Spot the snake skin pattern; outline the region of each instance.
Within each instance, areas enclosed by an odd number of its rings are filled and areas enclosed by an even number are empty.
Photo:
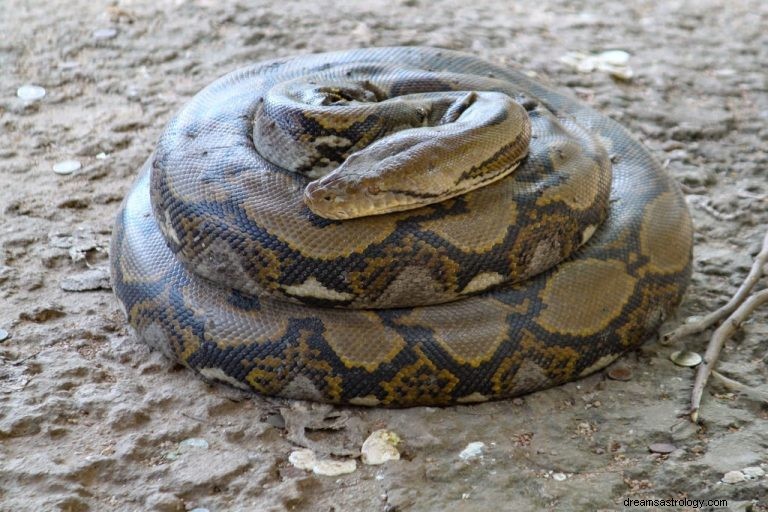
[[[618,124],[566,95],[557,93],[522,74],[461,53],[438,49],[405,47],[356,50],[269,61],[230,73],[198,93],[170,122],[117,215],[111,250],[112,283],[132,328],[141,339],[208,379],[269,395],[337,403],[402,407],[476,402],[511,397],[567,382],[597,371],[651,336],[680,301],[691,273],[692,225],[682,194],[653,157]],[[478,180],[520,163],[510,175],[488,180],[469,192],[412,209],[343,220],[323,218],[309,209],[303,194],[313,181],[371,146],[393,139],[396,151],[407,151],[412,130],[422,130],[432,147],[403,169],[419,174],[432,161],[461,158],[478,164],[460,172],[462,180]],[[454,130],[451,110],[477,95],[504,96],[523,108],[530,125],[530,143],[522,160],[505,153],[521,135],[469,144],[462,133],[441,146],[442,131]],[[407,175],[364,188],[408,199],[419,195],[420,186],[399,186]],[[491,129],[506,121],[501,113],[484,123]]]

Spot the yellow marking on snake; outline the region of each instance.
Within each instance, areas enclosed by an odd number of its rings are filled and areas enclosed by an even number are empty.
[[[599,188],[599,182],[602,176],[599,170],[599,165],[595,161],[583,154],[582,150],[571,141],[567,141],[550,150],[550,157],[553,166],[559,169],[565,178],[562,183],[547,190],[538,201],[539,206],[543,206],[556,201],[561,201],[574,210],[583,210],[592,206],[596,199]]]
[[[390,381],[382,382],[381,386],[386,394],[382,404],[391,404],[395,402],[406,404],[417,404],[427,401],[435,403],[450,403],[452,390],[458,385],[459,379],[448,370],[439,368],[436,364],[425,355],[420,347],[415,347],[414,352],[417,356],[417,361],[402,368]]]
[[[538,324],[553,333],[581,336],[588,336],[606,327],[620,312],[635,289],[636,279],[627,273],[625,265],[621,261],[609,260],[588,259],[566,263],[558,268],[541,293],[541,297],[544,308],[536,320]]]
[[[441,308],[440,316],[436,317],[430,315],[433,325],[434,336],[438,344],[445,350],[460,364],[465,364],[476,367],[492,358],[498,348],[507,338],[506,318],[510,310],[503,304],[493,299],[483,299],[482,308],[467,310],[466,304],[459,301],[446,304]],[[411,314],[401,319],[400,324],[414,326],[425,325],[425,315],[430,311],[422,309],[414,309]],[[476,337],[472,338],[466,338],[462,336],[463,328],[469,322],[477,326]]]
[[[502,242],[506,236],[509,226],[514,224],[517,219],[517,209],[514,203],[509,204],[508,208],[501,212],[499,216],[493,215],[486,215],[487,211],[484,206],[497,202],[500,196],[507,193],[505,184],[496,185],[492,184],[487,187],[479,189],[473,194],[465,196],[464,200],[467,205],[465,213],[452,216],[448,216],[432,221],[423,221],[420,226],[425,230],[431,231],[462,250],[481,253]]]
[[[305,217],[284,215],[288,211],[306,211],[300,194],[297,194],[289,177],[280,175],[274,178],[274,183],[269,183],[269,189],[274,198],[273,206],[265,208],[264,204],[248,203],[244,206],[244,210],[252,221],[288,244],[291,249],[296,250],[309,257],[330,260],[337,259],[355,252],[361,252],[369,246],[382,242],[394,229],[398,220],[409,215],[404,213],[360,219],[352,219],[343,223],[331,223],[321,227],[307,223]],[[342,239],[346,244],[329,244],[327,240]]]
[[[369,372],[373,372],[382,364],[388,362],[404,348],[405,343],[398,333],[384,326],[374,312],[367,311],[340,311],[329,313],[335,316],[335,321],[325,323],[325,339],[345,365],[350,368],[361,367]],[[373,344],[368,340],[379,340]]]
[[[680,272],[689,262],[689,255],[680,253],[679,248],[682,242],[692,237],[692,229],[690,224],[679,225],[677,219],[684,214],[684,205],[680,204],[676,195],[670,192],[665,192],[660,195],[649,204],[643,218],[643,222],[640,233],[640,245],[642,254],[649,257],[651,271],[662,274],[672,274]]]

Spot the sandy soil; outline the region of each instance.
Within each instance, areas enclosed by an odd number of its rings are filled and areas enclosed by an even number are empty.
[[[695,274],[679,315],[666,328],[724,304],[746,274],[768,222],[768,94],[768,4],[760,0],[637,2],[542,0],[521,3],[490,0],[432,2],[371,0],[340,8],[327,0],[264,2],[166,1],[2,0],[0,8],[0,327],[0,412],[0,511],[209,510],[383,511],[624,510],[624,499],[727,498],[730,510],[768,510],[768,479],[758,476],[733,484],[720,482],[726,472],[754,466],[768,471],[768,407],[713,386],[706,392],[701,426],[679,417],[687,406],[693,371],[670,363],[669,354],[680,347],[703,352],[706,332],[668,348],[652,341],[620,362],[632,371],[629,381],[609,380],[604,374],[512,401],[443,409],[425,408],[392,411],[329,407],[248,396],[221,386],[208,386],[187,371],[173,366],[131,337],[107,282],[108,248],[113,214],[171,113],[211,80],[247,63],[277,56],[376,45],[431,45],[469,51],[496,62],[513,64],[563,87],[623,123],[645,142],[686,188],[696,227]],[[399,434],[401,459],[334,477],[316,475],[288,463],[290,452],[307,445],[321,457],[352,458],[370,432],[383,427]],[[761,311],[730,342],[719,369],[753,387],[766,382],[767,310]],[[581,73],[561,59],[570,52],[595,53],[611,49],[627,50],[635,77],[625,82],[600,71]],[[40,84],[48,93],[40,101],[26,102],[16,96],[18,86]],[[55,174],[53,164],[75,158],[83,166],[70,174]],[[485,443],[478,456],[462,458],[458,454],[471,442]],[[649,452],[652,442],[675,445],[667,456]]]

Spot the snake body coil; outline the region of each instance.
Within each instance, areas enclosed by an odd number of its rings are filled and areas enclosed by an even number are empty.
[[[228,74],[199,93],[171,121],[118,213],[111,250],[112,284],[138,337],[206,377],[265,394],[338,403],[399,406],[463,403],[515,396],[572,380],[600,369],[650,336],[681,299],[691,271],[692,225],[679,189],[647,151],[613,120],[520,74],[465,54],[429,48],[382,48],[323,54],[266,62]]]

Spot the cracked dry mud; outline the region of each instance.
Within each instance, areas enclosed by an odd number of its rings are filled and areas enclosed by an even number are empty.
[[[373,45],[429,45],[468,51],[495,62],[517,66],[570,92],[628,126],[685,186],[696,229],[694,278],[678,315],[665,328],[723,305],[747,273],[768,223],[768,77],[768,5],[759,0],[640,2],[542,0],[538,2],[379,0],[339,6],[329,1],[240,2],[115,0],[111,2],[4,0],[0,5],[0,377],[0,511],[175,510],[343,511],[622,510],[625,498],[726,498],[732,510],[767,510],[768,480],[753,468],[734,483],[720,482],[726,473],[768,465],[767,407],[712,384],[706,391],[699,427],[679,416],[687,407],[694,370],[674,366],[668,354],[683,349],[703,352],[709,333],[693,336],[667,348],[653,341],[622,359],[618,380],[602,374],[520,399],[472,406],[387,411],[328,407],[249,396],[221,386],[209,386],[132,338],[105,279],[113,214],[172,112],[213,79],[247,63],[279,56]],[[398,434],[401,457],[379,466],[357,465],[355,472],[335,477],[317,475],[290,465],[288,454],[306,444],[318,454],[349,458],[371,432],[384,428]],[[729,341],[718,370],[750,386],[766,383],[767,310],[762,309]],[[597,54],[614,48],[628,52],[633,78],[621,81],[601,69],[582,73],[561,59],[569,53]],[[25,104],[15,93],[25,83],[45,87],[46,97]],[[76,159],[81,167],[68,174],[53,172],[54,164]],[[472,442],[477,455],[459,457]]]

